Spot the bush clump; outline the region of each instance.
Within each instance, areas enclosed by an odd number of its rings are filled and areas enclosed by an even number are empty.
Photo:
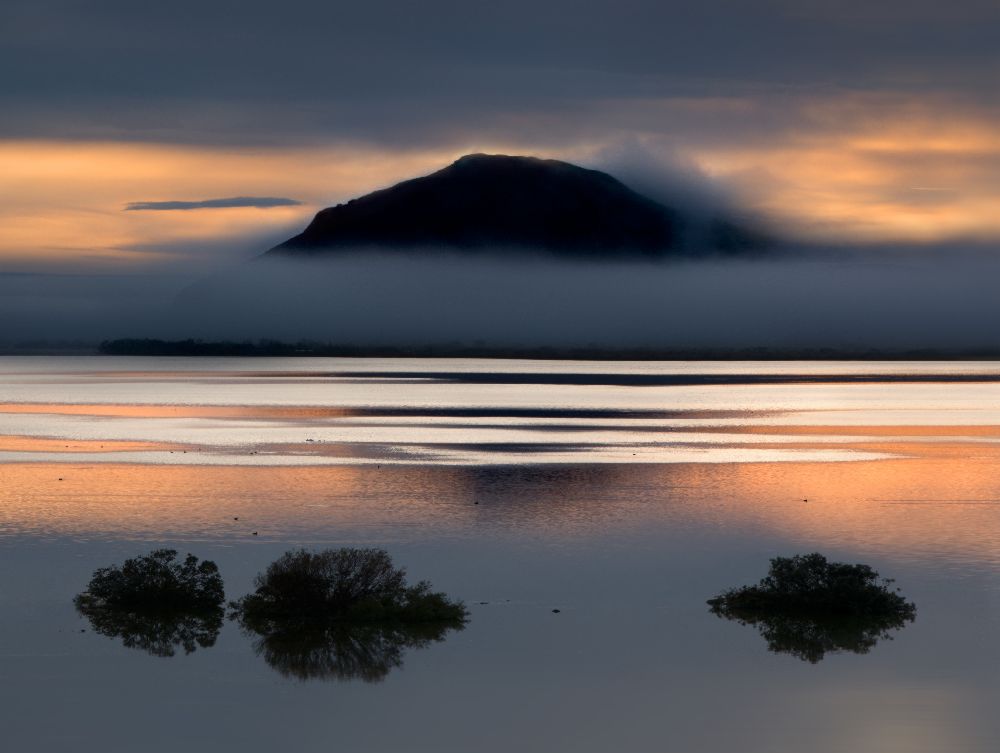
[[[891,639],[891,632],[915,620],[916,607],[891,587],[893,580],[882,578],[870,565],[831,563],[820,553],[772,558],[768,575],[756,585],[729,590],[708,601],[712,612],[720,617],[757,627],[772,651],[789,653],[812,663],[819,662],[827,652],[849,651],[866,654],[881,639]]]
[[[787,557],[778,557],[771,560],[769,574],[756,585],[729,590],[707,602],[714,608],[755,612],[763,611],[815,616],[848,617],[885,616],[912,619],[915,615],[915,606],[890,588],[893,580],[881,578],[870,566],[859,564],[832,563],[819,553]]]
[[[140,649],[157,656],[170,657],[179,646],[187,653],[214,645],[223,623],[224,584],[215,563],[201,560],[190,554],[181,562],[177,562],[177,551],[170,549],[158,549],[146,555],[127,560],[120,566],[101,568],[95,572],[86,590],[73,599],[77,610],[88,619],[94,632],[121,640],[126,647]]]
[[[176,562],[177,552],[171,549],[157,549],[149,554],[126,560],[122,565],[98,569],[94,574],[86,590],[75,598],[75,604],[80,607],[126,610],[155,611],[215,609],[221,607],[224,600],[224,585],[215,562],[201,561],[189,553],[182,563]]]
[[[440,623],[461,626],[466,621],[468,613],[462,602],[449,600],[444,594],[430,591],[430,583],[423,581],[411,586],[407,584],[405,570],[394,566],[388,553],[380,549],[341,548],[313,553],[305,550],[287,552],[255,578],[255,592],[230,603],[232,617],[260,632],[271,632],[265,623],[274,623],[284,628],[294,624],[314,626],[335,623],[398,623],[403,624]]]
[[[244,633],[254,637],[254,651],[282,675],[303,680],[322,679],[381,681],[395,668],[401,667],[405,653],[443,640],[449,631],[463,629],[469,615],[464,604],[432,591],[428,582],[407,585],[405,569],[395,567],[388,553],[380,549],[344,548],[313,553],[303,550],[287,552],[255,579],[256,590],[231,604],[230,618],[237,620]]]

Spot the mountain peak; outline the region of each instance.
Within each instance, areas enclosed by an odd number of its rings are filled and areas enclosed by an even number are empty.
[[[303,232],[271,250],[270,254],[290,256],[321,255],[352,250],[374,249],[408,252],[432,249],[478,253],[517,250],[540,251],[581,258],[658,258],[684,253],[685,219],[680,213],[638,193],[606,173],[555,160],[532,157],[475,153],[464,156],[437,172],[392,186],[320,211]],[[745,237],[728,225],[728,239]]]

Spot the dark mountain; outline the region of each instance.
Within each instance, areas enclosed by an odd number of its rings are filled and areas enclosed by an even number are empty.
[[[460,249],[466,251],[538,249],[566,256],[598,258],[641,257],[657,258],[712,250],[733,253],[761,247],[761,241],[752,233],[724,220],[701,221],[696,231],[694,219],[639,194],[608,174],[563,162],[526,157],[476,154],[465,156],[440,171],[375,192],[319,212],[303,232],[267,252],[271,255],[298,256],[327,254],[341,250],[367,248],[400,250],[435,249]]]

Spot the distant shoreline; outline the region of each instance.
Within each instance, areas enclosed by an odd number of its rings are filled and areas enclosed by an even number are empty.
[[[1000,348],[964,349],[911,349],[883,350],[871,348],[646,348],[560,347],[503,347],[457,343],[404,346],[375,346],[312,342],[244,341],[161,340],[144,338],[106,340],[95,349],[52,349],[53,354],[86,354],[151,356],[264,357],[475,358],[543,360],[656,361],[674,361],[813,360],[818,361],[841,360],[1000,360]]]
[[[633,348],[514,346],[506,347],[452,343],[401,346],[337,344],[308,341],[289,342],[265,340],[243,341],[164,340],[149,338],[128,338],[102,341],[99,345],[84,343],[23,343],[0,345],[0,356],[95,356],[255,357],[424,358],[470,358],[493,359],[625,361],[877,361],[977,361],[1000,360],[1000,348],[949,349],[801,348]]]

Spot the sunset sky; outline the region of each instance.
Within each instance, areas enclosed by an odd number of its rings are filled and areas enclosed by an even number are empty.
[[[830,2],[785,0],[469,2],[447,1],[338,3],[318,0],[142,3],[113,0],[4,0],[0,13],[0,271],[145,268],[165,259],[248,257],[301,228],[318,208],[437,168],[470,151],[534,154],[611,168],[621,156],[646,161],[701,187],[710,186],[747,210],[768,218],[791,237],[824,242],[994,241],[1000,234],[1000,47],[1000,5],[991,0]],[[236,197],[287,198],[280,206],[125,210],[128,203],[215,200]]]

